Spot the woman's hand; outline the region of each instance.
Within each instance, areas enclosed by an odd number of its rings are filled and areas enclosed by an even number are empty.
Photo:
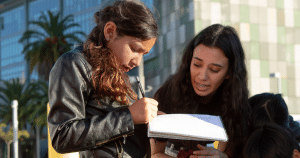
[[[137,101],[130,106],[129,105],[129,110],[132,116],[133,122],[135,124],[146,124],[152,121],[158,114],[158,110],[157,105],[158,107],[158,103],[156,100],[149,98],[145,98],[145,97]]]
[[[162,115],[167,114],[161,111],[157,111],[157,115]]]
[[[197,146],[200,150],[195,151],[192,153],[194,154],[189,157],[192,158],[228,158],[228,156],[220,151],[214,148],[210,147],[206,147],[202,146],[199,144]]]

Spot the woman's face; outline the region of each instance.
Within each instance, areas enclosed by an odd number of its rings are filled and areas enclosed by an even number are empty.
[[[213,48],[200,44],[194,50],[192,59],[190,67],[191,81],[194,90],[197,95],[202,96],[210,96],[210,95],[215,93],[224,80],[229,78],[228,73],[227,75],[229,65],[229,61],[221,49],[214,47]]]
[[[110,50],[115,54],[117,58],[118,64],[120,64],[124,71],[125,72],[127,72],[135,67],[139,65],[142,59],[143,55],[147,54],[151,49],[155,43],[156,39],[157,38],[153,38],[148,40],[143,41],[131,36],[124,36],[120,37],[116,37],[110,40],[109,40],[107,45]]]

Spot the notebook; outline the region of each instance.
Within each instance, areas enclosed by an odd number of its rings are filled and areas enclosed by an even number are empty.
[[[189,140],[204,141],[227,141],[228,139],[226,131],[223,124],[220,116],[209,115],[195,114],[167,114],[163,115],[159,115],[151,121],[148,125],[148,137],[155,137],[173,139]]]

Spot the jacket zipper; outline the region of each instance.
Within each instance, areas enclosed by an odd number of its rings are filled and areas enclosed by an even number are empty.
[[[122,158],[123,156],[123,149],[120,141],[119,140],[117,144],[116,140],[115,142],[114,142],[116,146],[116,150],[118,157],[118,158]],[[118,144],[119,142],[120,146],[120,152],[119,150]]]
[[[124,139],[128,136],[132,136],[134,133],[134,131],[131,132],[127,134],[123,135],[113,138],[112,139],[97,143],[96,146],[98,146],[108,142],[113,141],[122,137],[124,138],[123,143],[125,144],[126,139]]]
[[[135,135],[132,133],[134,132],[127,134],[123,135],[123,144],[127,143],[126,142],[126,138],[129,136]]]
[[[123,143],[125,146],[126,140],[127,134],[123,135]]]

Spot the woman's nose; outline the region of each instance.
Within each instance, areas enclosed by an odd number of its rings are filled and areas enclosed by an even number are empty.
[[[202,80],[207,80],[208,79],[207,70],[205,69],[199,72],[201,73],[198,73],[198,77]]]
[[[143,56],[144,55],[140,54],[138,55],[131,60],[130,65],[130,66],[135,67],[139,66],[141,61],[142,61],[143,57]]]

